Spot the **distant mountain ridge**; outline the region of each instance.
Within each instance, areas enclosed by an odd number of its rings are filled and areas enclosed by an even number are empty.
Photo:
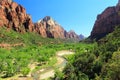
[[[79,38],[80,40],[84,40],[85,38],[85,36],[81,34],[80,33]]]
[[[72,30],[71,30],[68,32],[65,30],[64,29],[61,25],[57,23],[54,19],[49,16],[47,16],[37,22],[36,24],[35,22],[35,25],[37,29],[35,30],[40,30],[37,32],[41,34],[39,35],[42,35],[44,37],[59,38],[65,39],[64,38],[70,39],[75,38],[75,39],[79,39],[79,36]]]
[[[120,25],[120,3],[118,2],[119,3],[115,6],[106,8],[102,13],[97,16],[97,19],[95,23],[92,31],[90,37],[91,39],[95,39],[98,40],[110,33],[114,31],[115,26]]]
[[[27,14],[25,8],[20,5],[16,3],[11,0],[0,0],[0,26],[3,27],[7,27],[7,29],[12,29],[16,31],[21,33],[30,32],[34,32],[41,35],[42,37],[57,38],[65,39],[68,38],[66,39],[74,38],[79,39],[77,34],[74,32],[71,33],[66,31],[66,30],[54,20],[49,16],[47,16],[40,20],[36,23],[33,23],[30,15]]]

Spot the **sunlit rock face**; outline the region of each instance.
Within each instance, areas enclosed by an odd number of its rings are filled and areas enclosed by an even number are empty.
[[[94,25],[93,29],[91,33],[90,38],[93,39],[99,40],[101,38],[105,36],[109,33],[113,32],[113,31],[115,27],[115,26],[120,25],[120,4],[119,6],[120,3],[119,3],[115,6],[106,8],[102,13],[97,16],[97,19]]]
[[[17,4],[17,3],[11,1],[13,0],[0,0],[0,25],[1,27],[5,26],[5,27],[14,29],[16,31],[20,32],[33,31],[34,25],[32,22],[30,15],[26,14],[26,12],[25,8],[21,7],[23,6]]]
[[[56,38],[66,39],[67,38],[76,38],[76,36],[70,36],[70,34],[68,34],[68,32],[63,29],[64,28],[49,16],[47,16],[40,20],[36,23],[33,23],[30,15],[27,14],[25,8],[20,5],[16,3],[11,0],[0,0],[0,27],[6,27],[8,29],[12,29],[17,32],[23,33],[28,32],[36,32],[34,33],[39,34],[43,37]]]
[[[36,31],[41,35],[44,37],[57,38],[63,38],[64,40],[65,36],[65,33],[64,35],[65,31],[56,21],[55,21],[49,16],[44,17],[41,21],[40,19],[35,25],[36,27]]]
[[[62,28],[63,27],[59,24],[49,16],[44,17],[41,21],[40,19],[35,25],[36,27],[36,31],[41,35],[44,37],[57,38],[65,39],[65,38],[69,39],[76,38],[74,39],[79,39],[79,36],[73,31],[72,30],[68,32]]]

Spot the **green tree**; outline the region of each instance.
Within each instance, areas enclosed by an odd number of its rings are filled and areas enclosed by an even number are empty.
[[[112,60],[111,58],[110,61],[104,66],[102,70],[101,77],[108,80],[120,80],[120,52],[118,51],[119,52],[114,52],[112,56]]]

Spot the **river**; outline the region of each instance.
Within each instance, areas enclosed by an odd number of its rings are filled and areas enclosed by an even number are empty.
[[[56,53],[57,63],[54,65],[57,65],[57,68],[58,66],[61,71],[65,66],[67,62],[66,59],[63,58],[64,55],[67,55],[74,54],[74,52],[68,51],[59,51]],[[46,79],[51,77],[55,77],[54,76],[55,73],[54,68],[45,69],[47,68],[39,70],[42,72],[39,72],[43,74],[40,74],[39,79],[40,80]]]

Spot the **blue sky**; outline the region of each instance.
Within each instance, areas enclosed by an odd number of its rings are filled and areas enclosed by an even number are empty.
[[[61,25],[65,30],[70,31],[68,30],[73,30],[78,34],[82,34],[86,36],[86,37],[89,36],[95,22],[97,15],[99,14],[109,6],[115,6],[117,4],[118,0],[13,0],[16,2],[20,4],[26,9],[27,13],[31,15],[32,17],[33,22],[36,22],[41,19],[45,17],[46,16],[50,16],[60,24],[61,24]]]

